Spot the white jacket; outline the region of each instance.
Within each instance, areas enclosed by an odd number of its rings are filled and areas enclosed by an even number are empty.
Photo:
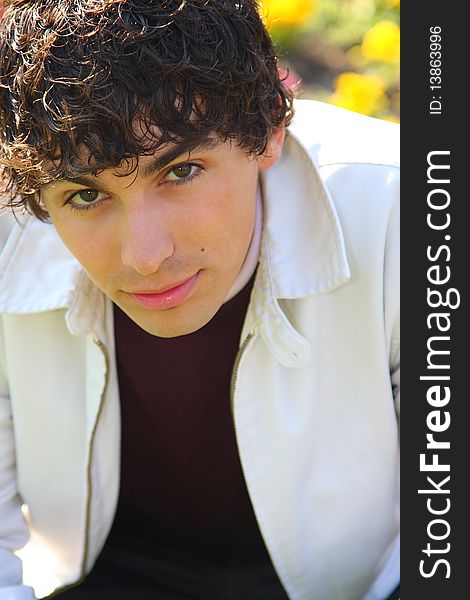
[[[382,600],[398,584],[398,429],[397,424],[399,361],[398,194],[398,126],[318,103],[298,102],[296,118],[279,162],[261,177],[266,208],[260,263],[242,334],[232,382],[233,413],[242,466],[258,523],[277,572],[291,600]],[[92,284],[50,226],[28,216],[25,229],[15,224],[0,258],[0,508],[0,600],[29,600],[38,597],[78,580],[92,568],[111,526],[118,498],[120,419],[111,302]]]

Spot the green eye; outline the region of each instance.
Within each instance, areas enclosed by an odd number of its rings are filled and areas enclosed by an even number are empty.
[[[97,200],[100,192],[96,190],[90,189],[85,189],[87,190],[82,190],[76,194],[75,198],[78,198],[83,201],[87,203],[89,203],[93,202]]]
[[[68,199],[67,203],[73,208],[80,210],[84,210],[88,209],[93,208],[101,204],[106,198],[106,193],[100,191],[95,189],[89,188],[91,189],[83,189],[76,192]]]
[[[175,175],[176,177],[181,178],[185,178],[190,176],[192,172],[192,165],[188,164],[178,167],[177,167],[172,171]]]
[[[199,166],[192,163],[186,163],[181,165],[173,167],[166,175],[166,179],[174,182],[188,180],[193,178],[197,173],[200,168]]]

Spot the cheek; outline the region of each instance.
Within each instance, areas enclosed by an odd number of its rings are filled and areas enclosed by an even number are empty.
[[[67,247],[75,257],[90,274],[98,274],[114,261],[113,256],[116,252],[112,247],[109,237],[103,229],[96,230],[88,224],[86,227],[76,223],[60,222],[53,221],[60,236]]]
[[[231,262],[231,257],[235,249],[233,240],[237,240],[244,236],[239,217],[238,212],[234,206],[235,199],[228,194],[219,197],[222,201],[206,204],[205,209],[198,220],[194,223],[191,234],[194,243],[205,248],[205,254],[208,258]]]
[[[245,178],[238,178],[229,176],[219,181],[213,186],[209,193],[210,200],[206,212],[206,218],[210,214],[210,221],[214,230],[218,230],[224,236],[228,236],[228,240],[233,239],[235,234],[242,235],[248,227],[251,233],[254,219],[257,178],[254,173],[250,176],[245,174]]]
[[[230,240],[239,240],[242,245],[251,239],[255,219],[257,178],[253,174],[252,178],[247,176],[243,179],[234,181],[229,189],[233,190],[227,196],[227,205],[224,207],[226,211],[226,227]]]
[[[209,247],[213,250],[212,255],[231,277],[238,271],[246,255],[252,235],[255,220],[256,198],[256,179],[249,181],[245,181],[246,185],[241,185],[239,181],[228,181],[224,185],[220,184],[213,190],[214,198],[209,209],[210,221],[206,221],[206,229]]]

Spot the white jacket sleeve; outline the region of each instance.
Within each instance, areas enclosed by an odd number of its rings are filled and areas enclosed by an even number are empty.
[[[5,373],[1,324],[0,319],[0,600],[34,600],[35,596],[31,587],[22,585],[22,565],[20,559],[13,553],[26,543],[29,537],[29,532],[21,510],[21,500],[17,491],[16,476],[14,436],[11,407]]]

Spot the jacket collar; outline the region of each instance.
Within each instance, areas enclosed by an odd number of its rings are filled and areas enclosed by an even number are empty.
[[[272,352],[281,364],[287,367],[307,367],[311,361],[310,343],[293,327],[280,305],[279,299],[299,299],[330,291],[347,282],[351,276],[346,254],[343,234],[335,208],[315,162],[299,136],[290,132],[285,142],[281,159],[261,176],[265,208],[263,237],[261,247],[260,262],[252,296],[252,300],[242,333],[242,340],[252,331],[257,329]]]
[[[75,291],[82,288],[81,280],[83,272],[79,264],[62,243],[53,225],[42,222],[27,213],[21,216],[13,227],[0,258],[0,312],[17,313],[43,312],[72,306]]]
[[[104,296],[92,282],[73,256],[64,245],[52,224],[42,222],[31,215],[23,215],[14,225],[7,242],[0,256],[0,313],[20,314],[39,313],[62,309],[67,309],[66,320],[68,327],[72,334],[102,331],[102,319],[104,307]]]
[[[266,208],[264,234],[261,257],[266,262],[272,284],[272,293],[277,298],[291,299],[304,297],[331,290],[346,282],[350,276],[343,235],[337,214],[327,189],[321,178],[316,164],[299,138],[290,132],[286,139],[281,159],[261,176]]]
[[[279,306],[279,299],[295,299],[326,292],[344,284],[350,276],[341,227],[328,191],[319,174],[318,168],[299,136],[290,132],[286,140],[281,158],[276,165],[263,173],[261,180],[265,205],[264,226],[261,244],[260,264],[252,298],[252,318],[248,318],[244,330],[248,330],[255,320],[269,322],[282,328],[286,337],[296,331],[288,327],[288,321]],[[0,257],[0,312],[15,313],[41,312],[68,308],[67,319],[70,330],[75,333],[91,328],[90,321],[98,322],[97,308],[90,317],[90,307],[96,307],[101,294],[63,244],[52,225],[43,223],[28,215],[21,224],[16,224]]]

